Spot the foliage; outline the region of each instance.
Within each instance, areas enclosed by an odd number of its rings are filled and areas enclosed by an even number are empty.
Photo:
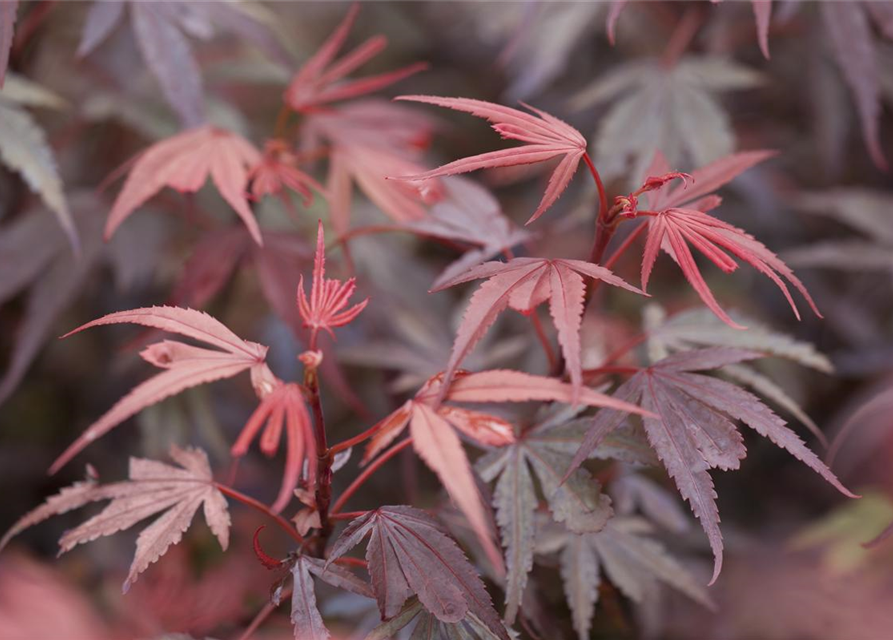
[[[0,316],[8,360],[0,385],[6,427],[1,468],[10,525],[0,544],[0,637],[222,637],[515,639],[617,637],[749,637],[875,639],[888,620],[890,553],[890,379],[868,385],[867,402],[846,404],[844,394],[890,368],[889,280],[893,254],[883,98],[893,91],[883,40],[893,37],[891,8],[877,2],[771,3],[380,3],[135,2],[23,3],[0,0]],[[44,532],[57,533],[60,552],[143,525],[129,567],[114,538],[81,550],[94,556],[43,568],[8,546],[44,552]],[[823,449],[829,427],[840,427],[825,457],[802,440],[785,418],[805,426]],[[743,424],[803,464],[790,466],[772,447],[745,439]],[[68,485],[74,458],[89,460],[86,478]],[[96,468],[113,475],[129,460],[127,480],[101,483]],[[852,102],[863,140],[847,144]],[[126,598],[108,597],[105,582],[121,577]],[[104,508],[77,521],[75,511],[106,500]],[[210,531],[191,526],[200,508]],[[848,591],[836,600],[822,579]]]

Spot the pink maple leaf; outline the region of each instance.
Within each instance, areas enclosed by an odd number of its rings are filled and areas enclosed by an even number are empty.
[[[260,450],[270,458],[276,455],[284,431],[287,446],[285,468],[279,494],[271,508],[276,514],[287,506],[301,477],[305,459],[308,467],[307,478],[316,478],[317,455],[310,417],[299,384],[285,383],[274,376],[267,367],[258,367],[252,371],[255,388],[261,398],[259,405],[248,420],[238,438],[231,448],[231,453],[235,458],[245,455],[251,442],[263,428],[259,444]]]
[[[305,208],[313,202],[313,190],[320,192],[326,191],[315,179],[297,167],[298,157],[283,140],[273,139],[265,143],[263,155],[259,163],[251,169],[248,177],[251,182],[251,194],[254,200],[259,200],[268,194],[279,197],[288,209],[293,210],[287,188],[301,195]]]
[[[242,219],[257,244],[263,245],[260,229],[249,205],[246,195],[250,169],[262,161],[261,154],[251,143],[234,133],[209,125],[188,130],[154,144],[134,159],[132,168],[110,212],[105,229],[105,238],[109,239],[120,224],[140,206],[166,186],[182,193],[193,193],[199,191],[210,176],[220,194]]]
[[[364,309],[368,302],[368,298],[345,310],[348,301],[356,289],[355,278],[344,281],[325,278],[325,243],[322,222],[319,220],[317,242],[310,297],[309,301],[305,293],[302,274],[298,287],[298,307],[305,326],[311,330],[310,349],[314,350],[318,331],[323,328],[334,337],[332,329],[350,323]]]
[[[488,278],[473,295],[458,330],[446,371],[446,381],[451,380],[462,361],[493,323],[500,312],[509,307],[526,315],[534,312],[535,308],[548,300],[551,313],[575,393],[574,402],[582,386],[580,332],[586,289],[584,277],[601,280],[637,293],[643,293],[603,267],[585,261],[566,259],[514,258],[508,262],[487,262],[444,282],[435,291],[475,279]]]
[[[415,101],[445,107],[487,119],[503,138],[523,142],[524,146],[495,151],[457,160],[434,170],[411,176],[392,176],[396,180],[424,180],[437,177],[465,173],[481,169],[532,164],[548,161],[558,157],[562,158],[550,177],[545,193],[538,207],[526,224],[533,222],[554,204],[569,184],[581,160],[585,157],[587,145],[585,138],[574,128],[550,114],[526,105],[535,115],[489,102],[474,99],[414,95],[397,97],[397,100]]]
[[[380,35],[372,37],[336,62],[335,57],[342,47],[359,11],[359,4],[354,4],[344,19],[318,50],[293,77],[284,95],[285,103],[294,111],[307,111],[319,106],[341,100],[353,98],[379,90],[427,68],[426,63],[416,63],[397,70],[352,81],[342,81],[344,77],[370,60],[387,47],[387,38]]]
[[[68,333],[65,337],[95,326],[128,323],[140,325],[184,336],[217,347],[212,349],[190,345],[178,341],[166,340],[148,346],[139,355],[162,371],[133,389],[87,429],[51,466],[50,473],[56,472],[89,444],[143,409],[192,387],[236,376],[242,372],[263,364],[267,350],[266,346],[243,340],[214,318],[200,311],[171,307],[152,307],[113,313],[88,323]]]
[[[643,290],[647,289],[648,279],[661,249],[677,262],[686,278],[710,310],[730,326],[744,328],[729,317],[719,305],[696,264],[691,248],[695,248],[727,274],[739,267],[733,256],[749,264],[768,277],[780,288],[798,320],[801,316],[784,279],[794,286],[804,297],[817,316],[822,317],[806,288],[789,267],[764,245],[746,232],[705,213],[720,204],[720,198],[712,192],[747,169],[773,155],[772,151],[755,151],[732,154],[694,171],[691,175],[674,173],[648,179],[640,190],[616,201],[624,207],[624,215],[631,217],[647,217],[647,239],[644,249],[641,274]],[[688,188],[686,184],[670,189],[668,179],[689,177],[695,186]],[[648,210],[638,209],[637,195],[652,191]],[[662,157],[658,156],[652,166],[652,173],[664,174],[666,166]]]

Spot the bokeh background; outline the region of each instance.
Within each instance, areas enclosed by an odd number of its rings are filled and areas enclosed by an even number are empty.
[[[472,97],[513,105],[520,99],[560,116],[583,132],[612,195],[631,190],[657,148],[683,171],[740,149],[777,148],[779,156],[739,178],[724,193],[723,219],[746,229],[791,263],[826,317],[795,320],[772,284],[755,273],[709,274],[721,303],[814,346],[833,362],[833,373],[778,360],[767,371],[830,439],[871,398],[840,447],[833,467],[864,499],[848,503],[796,461],[764,441],[748,440],[750,454],[740,472],[716,475],[728,555],[712,612],[668,591],[637,607],[605,585],[592,632],[596,638],[874,639],[893,638],[893,542],[862,548],[893,520],[893,190],[880,162],[893,156],[893,20],[888,9],[859,8],[872,37],[861,43],[875,63],[841,54],[820,2],[773,2],[768,59],[760,49],[751,2],[629,2],[618,16],[613,47],[606,36],[610,3],[520,2],[365,2],[350,42],[385,33],[390,46],[363,70],[382,71],[422,60],[431,68],[386,91]],[[48,464],[89,424],[148,373],[137,353],[147,336],[130,329],[99,329],[60,342],[56,336],[110,311],[173,302],[203,307],[243,336],[270,345],[276,374],[294,379],[302,336],[294,310],[272,308],[258,274],[260,259],[247,254],[226,273],[194,273],[188,266],[215,230],[232,222],[231,214],[210,188],[188,199],[168,190],[137,212],[106,245],[100,231],[119,185],[105,179],[146,145],[177,132],[180,125],[143,60],[126,19],[90,56],[76,56],[89,3],[34,1],[20,5],[10,69],[54,92],[59,101],[33,109],[0,95],[0,108],[24,110],[47,138],[85,249],[75,260],[51,213],[15,171],[0,167],[0,530],[47,496],[81,477],[87,461],[112,481],[124,476],[129,454],[162,458],[170,442],[202,444],[220,470],[229,464],[228,447],[254,406],[247,380],[198,388],[148,410],[93,445],[57,476],[47,477]],[[234,638],[264,602],[272,579],[249,553],[219,555],[208,532],[199,527],[146,574],[126,597],[119,594],[136,534],[100,540],[56,561],[56,539],[81,516],[68,514],[29,530],[0,556],[0,638],[160,637],[166,631]],[[351,243],[361,294],[373,297],[362,323],[343,331],[333,348],[341,364],[323,398],[337,437],[355,434],[392,409],[396,400],[445,363],[462,295],[426,293],[431,281],[457,255],[454,249],[401,233],[358,237]],[[253,31],[211,3],[200,3],[209,20],[188,37],[201,71],[210,119],[259,144],[272,133],[286,82],[344,15],[349,5],[338,2],[244,3]],[[597,195],[580,175],[537,231],[537,253],[581,257],[588,247]],[[328,214],[320,197],[295,220],[272,198],[256,207],[261,224],[284,234],[276,255],[293,291],[301,274],[309,274],[316,220]],[[497,142],[485,124],[468,117],[421,108],[439,121],[428,165],[492,149]],[[396,471],[375,477],[364,492],[371,503],[429,502],[438,485],[408,456]],[[504,321],[477,358],[544,374],[546,366],[517,316]],[[644,323],[641,306],[626,304],[587,318],[585,360],[596,364],[619,335],[628,335]],[[478,176],[495,191],[508,218],[524,223],[547,175],[515,170]],[[700,305],[675,268],[666,268],[650,286],[655,302],[670,314]],[[540,582],[547,638],[575,637],[556,577]],[[324,610],[343,637],[374,622],[375,612],[349,599],[330,598]],[[275,495],[280,467],[254,452],[241,466],[242,483],[270,500]],[[702,532],[695,526],[666,537],[700,576],[710,573]],[[386,222],[382,212],[359,193],[352,204],[355,226]],[[257,518],[235,509],[236,544],[248,545]],[[279,611],[257,637],[290,637],[287,615]],[[0,165],[10,165],[9,133],[0,128]],[[635,258],[616,266],[622,277],[638,282]],[[876,95],[877,117],[865,111]]]

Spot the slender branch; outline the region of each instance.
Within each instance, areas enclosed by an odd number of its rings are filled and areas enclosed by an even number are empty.
[[[606,268],[611,269],[613,266],[627,249],[631,246],[646,229],[648,225],[642,222],[635,230],[630,233],[627,237],[608,259],[603,266]]]
[[[355,479],[339,497],[331,511],[333,515],[339,513],[341,509],[349,499],[365,482],[374,473],[389,460],[412,443],[412,438],[407,438],[387,451],[378,458]]]
[[[367,430],[353,437],[333,445],[329,450],[333,456],[354,446],[374,436],[381,428],[382,422],[378,422]]]
[[[348,520],[363,516],[369,512],[367,511],[353,511],[349,512],[332,513],[331,512],[329,516],[331,520]]]
[[[320,518],[320,525],[317,551],[321,552],[329,535],[331,534],[333,527],[328,517],[331,498],[332,469],[333,453],[328,449],[324,415],[320,397],[318,369],[316,365],[305,362],[304,383],[313,415],[318,465],[317,470],[315,502]],[[317,333],[315,329],[311,334],[309,345],[310,351],[316,351],[317,343]]]
[[[584,152],[583,158],[589,169],[593,177],[597,187],[599,196],[599,217],[605,216],[608,209],[607,195],[601,178],[591,158],[588,153]]]
[[[263,608],[258,613],[243,633],[238,636],[238,640],[249,640],[258,629],[274,611],[276,607],[272,602],[267,602]],[[283,593],[282,600],[288,598],[291,594],[291,589],[287,593]]]
[[[293,539],[300,544],[304,544],[304,539],[295,529],[291,524],[281,516],[271,511],[270,508],[257,500],[226,485],[215,482],[214,485],[220,492],[266,515],[270,518]]]

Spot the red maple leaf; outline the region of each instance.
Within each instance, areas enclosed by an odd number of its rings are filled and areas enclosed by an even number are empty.
[[[381,35],[372,37],[339,60],[334,60],[343,45],[359,11],[359,4],[354,4],[344,19],[318,50],[293,77],[284,95],[285,103],[294,111],[307,111],[328,103],[353,98],[376,91],[427,68],[426,63],[416,63],[397,70],[352,81],[342,81],[344,77],[373,58],[387,46],[387,38]]]
[[[265,143],[262,159],[250,172],[251,194],[256,201],[267,195],[278,196],[289,211],[293,212],[290,198],[287,189],[291,189],[302,196],[304,207],[309,206],[313,200],[313,190],[324,192],[324,188],[312,177],[297,167],[298,157],[282,139],[272,139]]]
[[[648,178],[639,190],[615,201],[622,206],[621,215],[632,218],[647,217],[647,239],[644,249],[641,274],[643,291],[647,289],[648,279],[661,249],[677,262],[686,278],[710,310],[730,326],[744,328],[732,320],[719,305],[702,276],[689,245],[695,248],[727,274],[739,267],[732,255],[749,264],[768,277],[780,288],[798,319],[800,315],[784,280],[790,282],[804,297],[817,316],[822,317],[806,288],[789,267],[764,245],[744,231],[705,213],[719,205],[722,200],[712,192],[752,166],[774,154],[766,150],[733,154],[694,171],[691,175],[665,172],[666,166],[662,156],[657,157],[649,172],[658,176]],[[669,183],[676,178],[690,178],[694,186],[687,188],[687,182],[670,190]],[[638,196],[649,191],[649,209],[638,209]]]
[[[302,274],[298,287],[298,307],[305,326],[311,330],[310,349],[314,350],[318,331],[323,328],[334,337],[332,329],[350,323],[364,309],[368,302],[368,298],[348,309],[344,309],[356,289],[355,278],[344,281],[325,278],[325,243],[322,222],[319,221],[316,253],[315,257],[310,297],[308,299],[305,293]]]
[[[562,158],[552,174],[545,193],[538,207],[527,223],[533,222],[554,204],[569,184],[581,160],[586,153],[587,144],[585,138],[574,128],[550,114],[526,105],[536,116],[518,110],[481,100],[418,95],[398,96],[397,100],[415,101],[450,108],[487,119],[503,138],[523,142],[524,146],[495,151],[457,160],[434,170],[412,176],[392,176],[395,180],[424,180],[437,177],[465,173],[481,169],[522,165],[544,162],[558,157]]]
[[[638,293],[643,293],[605,268],[585,261],[565,259],[515,258],[507,262],[487,262],[441,284],[435,291],[480,278],[489,279],[473,294],[459,327],[445,375],[448,383],[463,360],[507,306],[524,314],[533,313],[536,307],[548,300],[551,314],[558,333],[558,337],[576,395],[582,387],[580,332],[586,289],[584,277],[593,278]]]
[[[109,239],[120,224],[145,202],[166,186],[183,193],[196,193],[210,177],[223,198],[236,212],[245,224],[257,244],[263,245],[260,229],[246,198],[249,170],[261,162],[262,156],[252,144],[237,134],[212,126],[203,126],[188,130],[154,144],[134,159],[132,168],[110,212],[105,229],[105,238]]]

